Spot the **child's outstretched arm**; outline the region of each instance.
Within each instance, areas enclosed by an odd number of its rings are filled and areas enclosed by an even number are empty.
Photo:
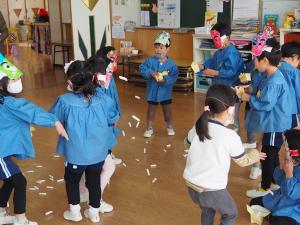
[[[235,157],[232,157],[233,161],[239,165],[239,166],[244,167],[251,165],[260,161],[260,160],[264,160],[266,158],[266,154],[255,149],[251,149],[249,150],[243,154],[240,155]]]

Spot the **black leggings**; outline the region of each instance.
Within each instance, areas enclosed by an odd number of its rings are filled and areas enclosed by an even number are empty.
[[[26,189],[27,183],[26,179],[21,172],[14,175],[7,179],[3,180],[3,185],[0,190],[0,207],[4,208],[7,207],[7,204],[9,200],[11,194],[14,189],[13,204],[14,202],[14,213],[17,214],[22,214],[26,212]]]
[[[268,218],[271,225],[299,225],[299,223],[293,219],[289,217],[281,216],[274,216],[272,215]],[[251,200],[250,205],[259,205],[263,207],[264,207],[262,199],[264,197],[259,197]]]
[[[280,147],[272,146],[263,146],[262,148],[262,152],[266,153],[267,156],[265,160],[261,160],[262,177],[261,186],[264,190],[265,190],[269,189],[273,180],[273,176],[274,170],[278,165],[279,167],[279,156],[278,154],[280,150]]]
[[[102,169],[103,163],[105,162],[102,162],[101,168],[96,169],[92,167],[87,166],[87,168],[77,173],[65,167],[65,174],[64,178],[66,182],[66,190],[68,199],[68,203],[74,205],[80,204],[80,200],[79,183],[82,176],[83,172],[85,172],[86,180],[86,186],[89,192],[89,205],[93,207],[94,208],[99,208],[100,206],[101,195],[100,176]]]

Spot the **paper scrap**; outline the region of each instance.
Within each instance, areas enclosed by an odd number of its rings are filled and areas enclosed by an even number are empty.
[[[53,211],[49,211],[45,213],[45,216],[47,216],[53,213]]]
[[[128,79],[127,78],[123,76],[119,76],[119,79],[126,81],[128,81]]]
[[[144,148],[144,154],[148,153],[147,152],[146,148]]]
[[[138,122],[140,122],[140,120],[137,116],[133,115],[132,114],[132,118]]]
[[[141,97],[137,96],[134,97],[139,100],[141,99]]]
[[[37,165],[36,168],[43,168],[43,166],[41,165]]]
[[[25,171],[28,173],[34,173],[34,170],[27,170],[29,171]]]
[[[152,181],[152,183],[155,183],[157,180],[157,178],[154,178]]]
[[[36,181],[36,183],[41,184],[45,182],[45,180],[40,180]]]
[[[189,154],[184,154],[183,156],[185,159],[188,155]]]
[[[29,188],[29,190],[34,191],[38,190],[34,188]]]
[[[131,128],[132,127],[131,122],[128,122],[129,127]]]
[[[33,188],[37,190],[39,190],[39,187],[35,186]]]
[[[131,140],[135,140],[136,138],[135,137],[131,137]]]
[[[149,169],[146,169],[147,175],[150,176],[150,173]]]
[[[167,152],[167,150],[165,149],[162,150],[165,152]]]
[[[171,148],[171,144],[168,144],[167,146],[166,144],[166,148],[169,148],[167,149]]]
[[[136,127],[137,129],[139,126],[140,122],[137,122]]]
[[[125,138],[125,132],[126,131],[122,130],[122,134]]]
[[[64,179],[61,179],[57,180],[57,183],[63,183],[64,181]]]
[[[54,158],[60,158],[60,155],[54,155]]]
[[[140,162],[140,160],[136,158],[135,160],[138,162]]]
[[[125,167],[127,167],[127,165],[125,163],[121,164]]]
[[[44,192],[40,192],[39,195],[42,196],[46,196],[48,194]]]
[[[47,189],[54,189],[54,187],[50,186],[46,186]]]
[[[152,164],[151,163],[150,168],[156,168],[158,166],[156,164]]]

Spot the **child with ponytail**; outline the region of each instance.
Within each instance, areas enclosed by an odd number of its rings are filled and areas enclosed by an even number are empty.
[[[201,225],[209,225],[213,224],[214,218],[217,210],[221,213],[221,224],[226,225],[234,225],[237,217],[237,209],[234,201],[226,189],[231,159],[232,159],[240,166],[244,167],[252,164],[260,160],[265,158],[265,154],[253,149],[246,153],[243,148],[241,140],[237,133],[231,129],[227,128],[228,125],[233,123],[234,117],[234,113],[235,95],[229,86],[218,84],[210,87],[206,97],[204,111],[194,126],[188,134],[187,141],[191,143],[183,176],[187,184],[189,193],[193,201],[200,207],[202,212],[201,217]]]

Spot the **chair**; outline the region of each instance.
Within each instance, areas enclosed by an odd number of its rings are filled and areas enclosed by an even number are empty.
[[[70,60],[70,52],[69,52],[71,47],[73,47],[73,43],[69,41],[56,41],[51,43],[53,47],[53,68],[56,64],[55,63],[56,53],[61,52],[65,53],[66,51],[67,55],[68,63]],[[65,63],[65,57],[64,57],[65,55],[63,54],[63,66]],[[57,47],[59,47],[59,48],[57,51]]]

